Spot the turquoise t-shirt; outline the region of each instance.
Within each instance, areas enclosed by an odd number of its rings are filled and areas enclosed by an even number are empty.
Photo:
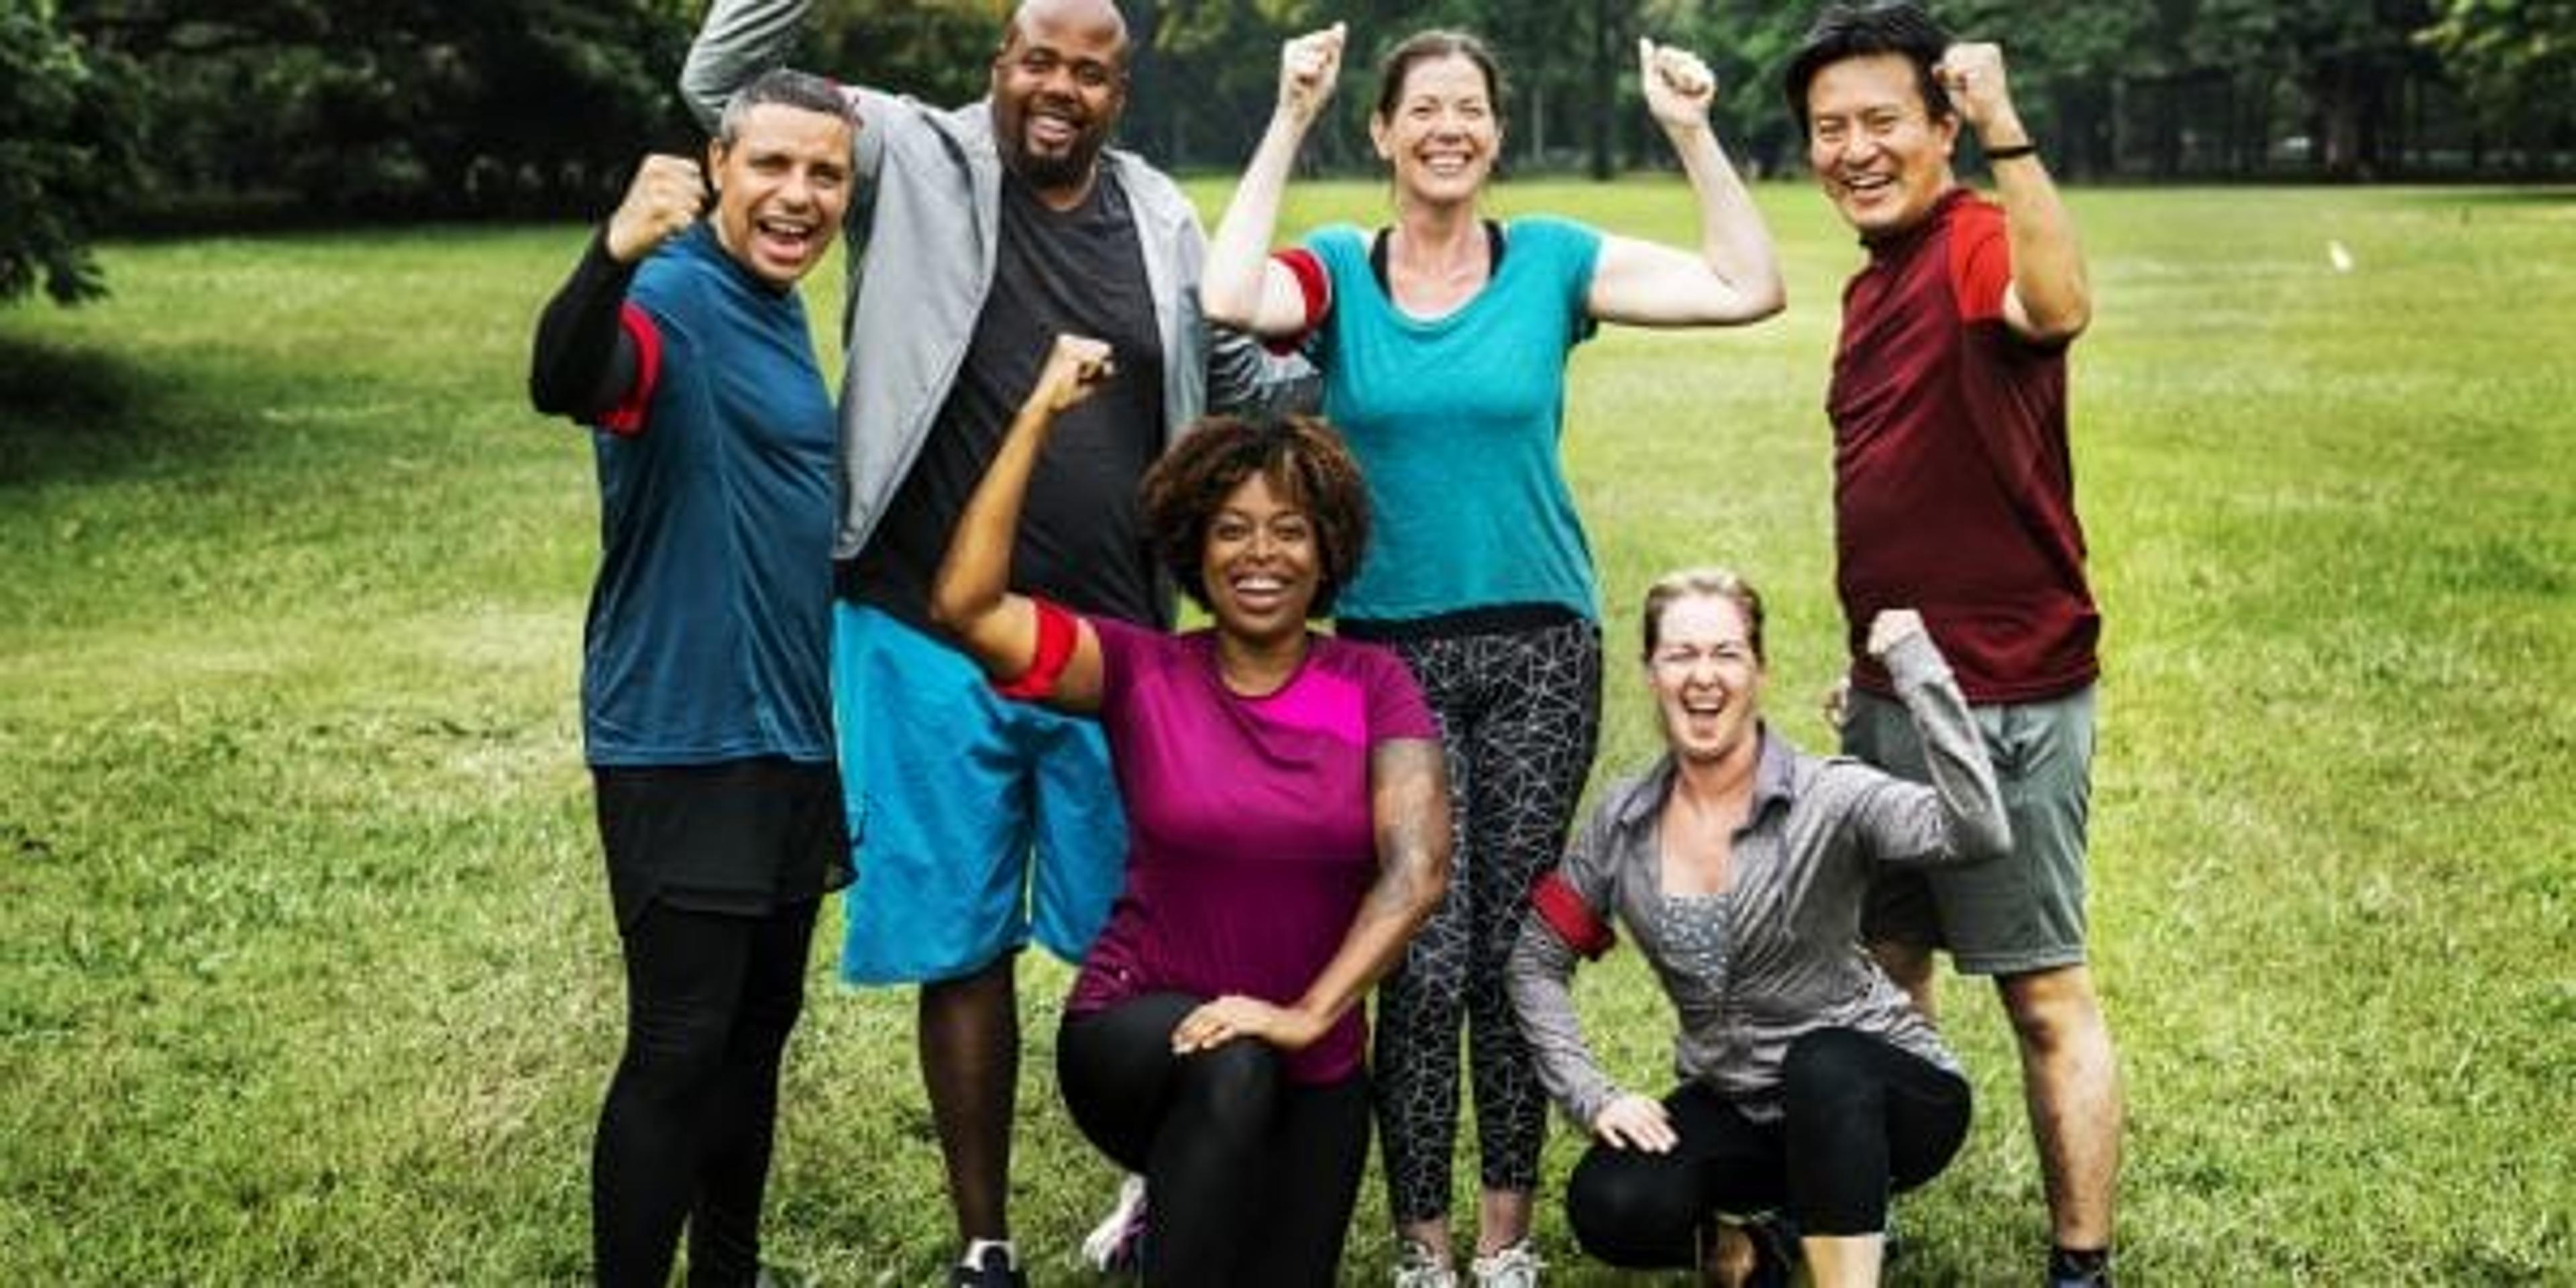
[[[1598,620],[1598,597],[1589,551],[1559,459],[1567,356],[1594,328],[1585,305],[1601,242],[1599,232],[1559,218],[1524,218],[1507,224],[1501,268],[1476,296],[1445,316],[1425,320],[1400,312],[1370,271],[1367,234],[1348,224],[1317,229],[1305,241],[1330,278],[1331,306],[1310,350],[1325,374],[1324,412],[1349,445],[1366,476],[1373,511],[1370,546],[1353,581],[1340,592],[1336,613],[1346,619],[1401,621],[1506,605],[1549,604]]]

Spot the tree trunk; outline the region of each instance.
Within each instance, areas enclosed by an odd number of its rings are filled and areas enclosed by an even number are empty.
[[[1592,99],[1589,171],[1592,179],[1599,181],[1611,179],[1616,169],[1613,147],[1617,109],[1617,61],[1614,53],[1611,26],[1611,0],[1594,0],[1592,7],[1593,26]]]

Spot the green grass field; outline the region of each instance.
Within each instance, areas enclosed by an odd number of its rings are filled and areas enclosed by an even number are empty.
[[[620,1035],[620,986],[575,724],[580,619],[597,535],[587,448],[577,430],[533,417],[521,393],[529,323],[585,234],[551,227],[177,242],[106,248],[114,299],[76,312],[23,306],[0,314],[0,1284],[530,1283],[584,1274],[589,1125]],[[2109,628],[2093,856],[2096,953],[2131,1092],[2121,1260],[2130,1283],[2576,1283],[2576,419],[2576,193],[2401,190],[2079,192],[2099,317],[2073,359],[2079,487]],[[1841,282],[1858,252],[1812,191],[1761,192],[1788,260],[1790,312],[1744,333],[1607,333],[1576,356],[1566,451],[1606,585],[1614,657],[1633,654],[1631,603],[1654,572],[1686,562],[1732,563],[1770,593],[1776,723],[1810,747],[1827,744],[1814,701],[1838,666],[1822,392]],[[938,1168],[911,1052],[911,997],[830,983],[836,914],[818,937],[811,1004],[793,1049],[770,1223],[772,1256],[836,1285],[929,1283],[948,1247]],[[1949,1016],[1981,1097],[1974,1138],[1948,1174],[1906,1205],[1898,1284],[2029,1284],[2045,1230],[2007,1037],[1982,987],[1954,981]],[[1081,1281],[1068,1256],[1115,1180],[1057,1107],[1049,1046],[1065,969],[1033,960],[1021,972],[1028,1034],[1015,1216],[1042,1283]],[[1594,1035],[1637,1084],[1667,1081],[1667,1011],[1632,958],[1584,976]],[[1688,203],[1672,181],[1507,187],[1504,209],[1562,211],[1640,236],[1683,237]],[[1650,755],[1635,672],[1614,666],[1602,778]],[[1296,191],[1286,222],[1379,217],[1380,190],[1357,183]],[[1387,1257],[1373,1182],[1348,1262],[1353,1282],[1382,1279]],[[1585,1280],[1550,1194],[1541,1236],[1565,1283]],[[1577,1144],[1559,1132],[1548,1177],[1561,1183]]]

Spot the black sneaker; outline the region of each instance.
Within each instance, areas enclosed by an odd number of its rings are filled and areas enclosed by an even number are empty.
[[[1027,1281],[1021,1272],[1011,1267],[1008,1250],[998,1247],[986,1247],[977,1265],[971,1266],[961,1264],[953,1268],[949,1282],[952,1288],[1026,1288]]]
[[[2071,1254],[2052,1252],[2045,1282],[2048,1288],[2113,1288],[2109,1259],[2105,1254]]]

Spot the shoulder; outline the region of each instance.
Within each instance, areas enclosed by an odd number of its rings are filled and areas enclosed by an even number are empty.
[[[1370,234],[1355,224],[1343,222],[1318,226],[1305,234],[1301,243],[1331,265],[1337,261],[1364,263],[1367,258]]]
[[[1107,149],[1102,154],[1134,211],[1140,215],[1164,222],[1183,220],[1196,222],[1195,208],[1173,179],[1137,154],[1119,149]]]
[[[628,292],[630,300],[662,320],[685,321],[696,316],[731,285],[727,262],[715,242],[711,226],[702,221],[653,251],[637,268]]]
[[[1605,235],[1601,231],[1583,222],[1559,216],[1541,214],[1518,217],[1505,224],[1506,244],[1511,253],[1519,253],[1525,249],[1537,254],[1587,256],[1597,253]]]
[[[1439,737],[1437,721],[1411,671],[1392,650],[1381,645],[1320,635],[1314,641],[1313,665],[1359,688],[1369,708],[1372,740]]]

